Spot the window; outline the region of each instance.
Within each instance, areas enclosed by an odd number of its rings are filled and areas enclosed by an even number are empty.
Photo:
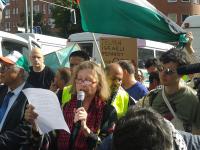
[[[27,51],[28,53],[28,47],[22,44],[20,44],[17,42],[4,40],[2,43],[2,52],[3,56],[8,55],[10,53],[15,50],[19,51],[20,53],[24,53],[24,51]]]
[[[160,56],[165,52],[163,51],[157,51],[156,49],[155,53],[156,51],[156,58],[160,58]]]
[[[169,3],[173,2],[177,2],[177,0],[168,0]]]
[[[39,5],[34,5],[34,8],[33,9],[35,13],[39,13],[40,11]]]
[[[192,0],[193,3],[198,4],[199,4],[199,0]]]
[[[181,20],[182,22],[190,15],[186,14],[182,14],[181,16]]]
[[[13,8],[13,15],[15,15],[15,8]]]
[[[190,0],[180,0],[183,2],[190,2]]]
[[[93,56],[93,51],[92,53],[93,49],[93,43],[79,43],[77,44],[81,47],[79,48],[84,51],[91,57]]]
[[[46,14],[46,5],[44,5],[46,4],[42,5],[42,10],[43,14]]]
[[[150,49],[140,48],[138,48],[138,67],[140,68],[144,68],[144,65],[147,60],[147,59],[152,58],[154,58],[154,51]]]
[[[175,13],[170,13],[169,12],[168,17],[176,23],[177,21],[177,14]]]
[[[55,28],[55,19],[51,18],[48,19],[48,24],[51,28]]]
[[[5,12],[5,18],[10,18],[10,9],[6,9]]]
[[[19,14],[19,9],[17,7],[15,10],[16,15]]]
[[[49,3],[48,8],[48,14],[51,14],[51,5]]]
[[[11,23],[9,22],[5,22],[5,31],[9,32],[10,30],[11,32]]]
[[[13,8],[12,13],[14,14],[12,15],[16,15],[20,12],[18,12],[18,8]]]

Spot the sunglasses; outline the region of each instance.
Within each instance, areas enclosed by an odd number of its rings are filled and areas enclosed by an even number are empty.
[[[162,67],[164,66],[159,66],[158,69],[159,72],[165,72],[163,73],[167,75],[171,75],[177,72],[176,71],[176,70],[171,69],[167,68]]]

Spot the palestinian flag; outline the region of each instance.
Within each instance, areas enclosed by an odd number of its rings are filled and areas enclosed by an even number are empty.
[[[181,34],[185,33],[183,29],[171,20],[158,10],[146,0],[80,0],[80,7],[82,19],[82,26],[84,31],[109,34],[118,35],[136,38],[147,39],[156,41],[167,42],[173,42],[178,41]]]

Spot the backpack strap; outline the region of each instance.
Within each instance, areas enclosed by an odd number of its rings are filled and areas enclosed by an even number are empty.
[[[151,90],[148,95],[145,96],[142,102],[142,107],[145,107],[145,102],[147,98],[149,101],[149,106],[152,106],[154,100],[160,90],[159,88],[157,89]]]

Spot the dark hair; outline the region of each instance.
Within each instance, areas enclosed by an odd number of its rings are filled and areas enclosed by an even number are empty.
[[[155,58],[152,58],[148,59],[145,63],[145,68],[148,68],[152,66],[155,67],[157,66],[157,59]]]
[[[67,68],[59,68],[58,71],[60,75],[61,79],[65,82],[66,85],[70,80],[71,76],[71,73],[69,69]]]
[[[75,51],[70,54],[69,59],[69,61],[71,57],[79,57],[84,59],[84,61],[90,60],[90,58],[88,54],[84,51],[80,50],[76,51]]]
[[[135,150],[167,150],[173,147],[172,138],[170,133],[170,129],[166,124],[163,117],[159,114],[155,112],[151,109],[144,108],[140,108],[139,110],[131,109],[127,112],[126,116],[123,117],[117,122],[116,127],[113,134],[113,150],[123,150],[121,149],[128,150],[126,149]]]
[[[168,51],[163,53],[160,58],[159,60],[164,64],[171,62],[177,63],[179,67],[180,66],[181,66],[189,64],[189,62],[187,58],[186,54],[183,50],[179,50],[175,48],[173,48]]]
[[[118,63],[121,67],[123,70],[128,70],[126,71],[130,74],[134,74],[135,72],[135,68],[131,61],[127,60],[121,60],[119,61],[118,62]]]
[[[153,83],[154,80],[158,81],[159,84],[160,82],[159,73],[157,72],[151,72],[149,75],[149,82],[152,83]]]

